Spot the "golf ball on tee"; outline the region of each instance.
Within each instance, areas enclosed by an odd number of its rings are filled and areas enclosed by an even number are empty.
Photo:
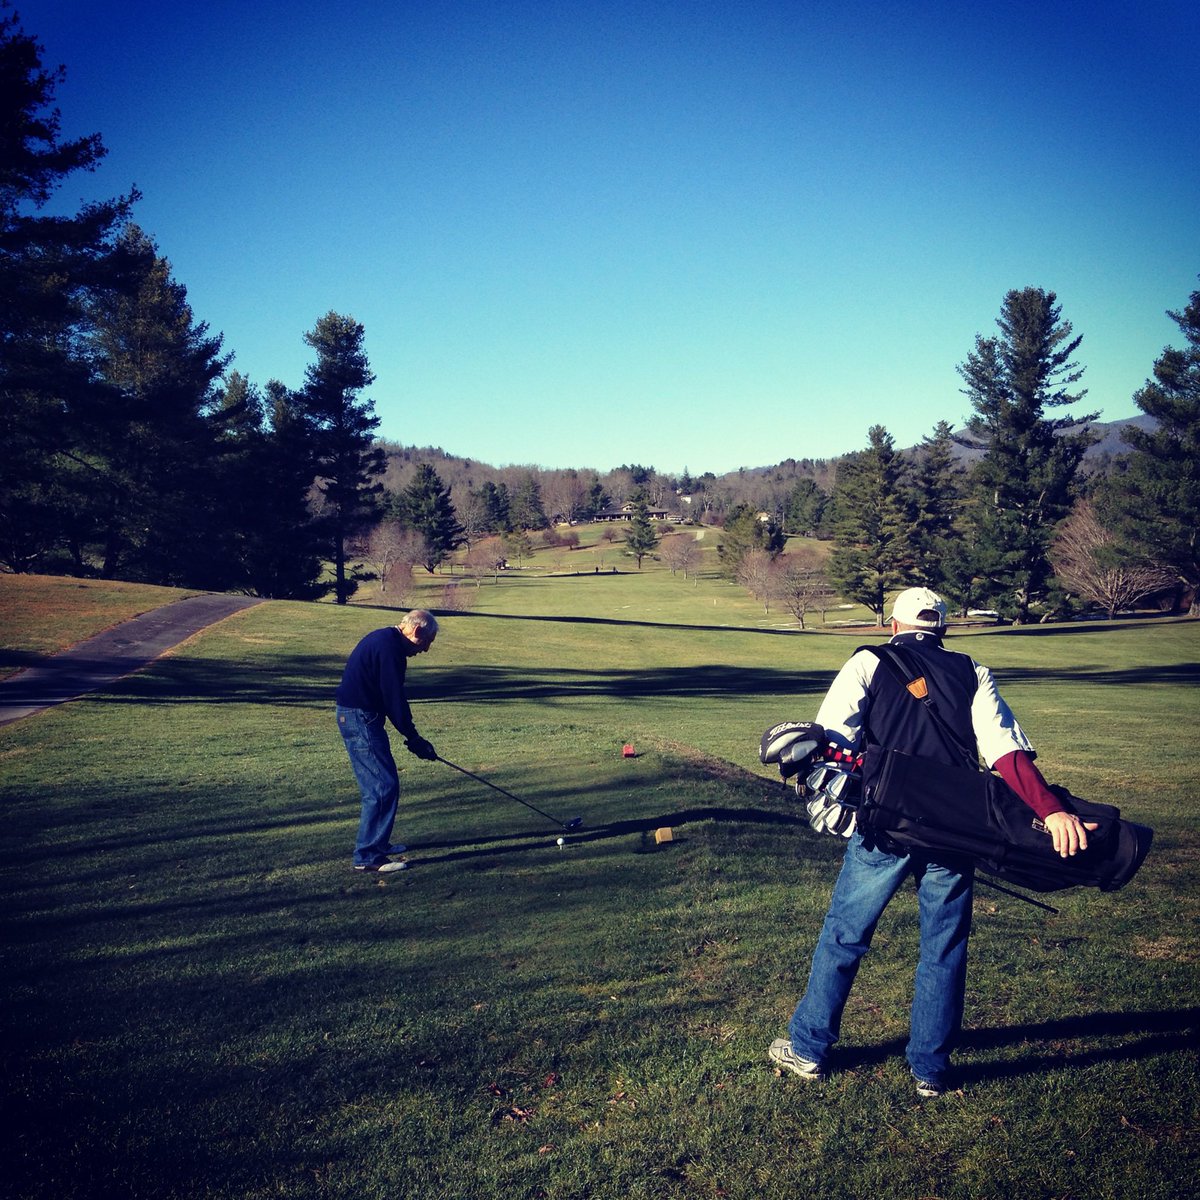
[[[557,839],[557,845],[561,847],[565,844],[565,840],[562,836]]]

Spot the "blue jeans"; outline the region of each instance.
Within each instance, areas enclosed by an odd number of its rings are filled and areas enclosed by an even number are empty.
[[[850,989],[884,908],[910,874],[917,880],[920,929],[920,947],[906,1056],[912,1072],[923,1080],[944,1085],[962,1021],[972,905],[973,868],[952,869],[915,854],[897,856],[878,849],[867,849],[856,832],[850,840],[814,955],[807,988],[788,1025],[793,1051],[802,1058],[822,1063],[839,1036],[841,1020]]]
[[[336,718],[361,792],[362,808],[353,860],[356,865],[375,865],[386,861],[399,800],[399,778],[391,750],[384,715],[338,705],[336,709]]]

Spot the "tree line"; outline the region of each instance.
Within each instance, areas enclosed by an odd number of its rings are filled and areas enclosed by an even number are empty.
[[[1132,399],[1152,421],[1147,429],[1129,425],[1122,434],[1128,446],[1101,474],[1081,470],[1096,414],[1060,414],[1086,397],[1076,353],[1081,343],[1053,293],[1029,286],[1006,294],[994,336],[980,335],[958,370],[972,411],[960,433],[944,420],[913,450],[900,452],[882,424],[869,430],[867,447],[840,460],[828,495],[802,480],[792,495],[805,498],[808,529],[833,540],[830,556],[782,555],[787,520],[739,509],[727,521],[722,553],[728,572],[767,603],[777,598],[799,618],[839,597],[865,605],[882,624],[888,594],[915,583],[927,583],[951,600],[964,616],[973,609],[993,610],[1017,623],[1075,614],[1092,604],[1110,615],[1154,595],[1200,616],[1197,532],[1200,522],[1200,291],[1193,292],[1185,308],[1168,313],[1183,335],[1183,348],[1167,347],[1153,365],[1153,375]],[[978,452],[972,465],[964,467],[957,446]]]
[[[1200,424],[1200,291],[1173,317],[1185,344],[1165,349],[1134,403],[1156,423],[1126,433],[1130,449],[1098,477],[1080,470],[1095,414],[1058,415],[1085,397],[1076,336],[1051,292],[1028,287],[1005,296],[995,336],[979,336],[959,369],[972,412],[961,433],[942,421],[917,449],[899,452],[885,427],[871,428],[866,448],[835,461],[796,460],[727,475],[670,475],[633,463],[609,472],[493,467],[379,440],[363,327],[351,316],[329,311],[301,336],[314,355],[299,389],[271,380],[261,387],[232,369],[222,338],[195,316],[169,262],[133,219],[138,192],[83,205],[74,215],[51,214],[48,204],[67,177],[93,169],[107,153],[98,134],[65,141],[53,97],[65,71],[44,66],[42,47],[0,2],[0,84],[5,117],[0,139],[0,565],[11,571],[52,570],[277,597],[350,599],[361,577],[402,556],[433,571],[457,549],[491,541],[519,560],[532,532],[589,520],[622,501],[634,505],[625,541],[637,561],[659,549],[673,569],[691,569],[678,538],[661,545],[647,512],[665,508],[688,520],[719,525],[722,569],[764,595],[784,595],[799,616],[834,592],[882,616],[886,593],[918,579],[931,584],[965,610],[988,605],[1021,622],[1062,610],[1080,596],[1113,609],[1166,587],[1195,599],[1200,577],[1196,545]],[[781,554],[786,533],[810,533],[833,541],[829,558]],[[971,446],[978,458],[962,467],[955,445]]]

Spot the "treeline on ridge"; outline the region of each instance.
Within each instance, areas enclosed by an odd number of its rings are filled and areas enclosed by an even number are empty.
[[[168,261],[132,217],[138,193],[86,204],[74,216],[49,215],[46,205],[66,178],[94,167],[106,154],[99,135],[64,141],[53,100],[64,71],[45,68],[40,46],[6,5],[0,8],[0,68],[6,133],[0,144],[0,453],[0,565],[8,571],[55,571],[280,597],[349,599],[363,574],[366,543],[380,529],[411,540],[415,560],[433,571],[456,549],[487,539],[594,520],[628,504],[626,542],[639,567],[662,537],[651,516],[719,526],[722,570],[765,597],[784,588],[859,602],[882,619],[887,593],[917,580],[935,586],[962,608],[989,606],[1020,622],[1068,613],[1084,601],[1112,612],[1156,593],[1196,609],[1200,494],[1200,290],[1173,317],[1184,345],[1164,349],[1134,401],[1148,421],[1125,427],[1126,452],[1086,464],[1096,413],[1066,412],[1084,399],[1080,343],[1052,291],[1026,286],[1004,296],[995,335],[979,335],[958,368],[971,411],[960,429],[942,420],[920,446],[900,451],[884,426],[869,430],[867,447],[836,460],[796,460],[727,474],[673,475],[635,464],[608,471],[489,465],[379,440],[363,326],[351,316],[329,311],[302,335],[314,356],[298,389],[271,379],[261,386],[233,370],[221,336],[196,319]],[[829,555],[784,554],[786,533],[826,539]]]

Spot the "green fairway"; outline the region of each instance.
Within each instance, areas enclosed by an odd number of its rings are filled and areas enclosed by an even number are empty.
[[[823,1085],[777,1076],[765,1056],[799,995],[843,844],[808,832],[786,790],[756,761],[760,732],[775,720],[810,718],[834,671],[871,631],[804,634],[707,570],[688,581],[591,540],[571,556],[476,587],[409,674],[416,723],[444,756],[556,816],[585,821],[560,849],[554,824],[444,765],[399,755],[404,793],[395,838],[408,844],[411,871],[383,878],[349,870],[359,799],[331,712],[343,660],[361,634],[396,618],[371,591],[355,606],[270,602],[234,616],[113,689],[0,730],[3,847],[6,1148],[0,1195],[19,1197],[337,1198],[444,1197],[983,1197],[1166,1200],[1191,1195],[1200,1179],[1197,963],[1200,622],[1156,621],[958,632],[952,645],[993,665],[1050,778],[1156,829],[1148,863],[1125,891],[1055,893],[1056,917],[979,887],[959,1092],[920,1103],[902,1058],[917,937],[912,894],[889,907],[850,1001],[833,1076]],[[406,599],[437,606],[449,577],[419,574]],[[45,603],[64,604],[66,582],[44,584]]]

